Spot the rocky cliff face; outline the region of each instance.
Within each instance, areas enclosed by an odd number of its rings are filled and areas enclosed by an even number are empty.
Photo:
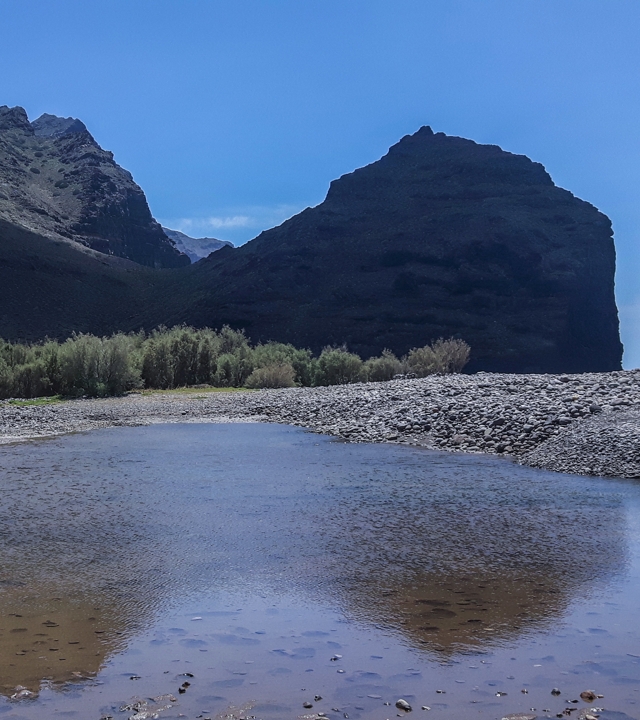
[[[614,294],[615,254],[610,220],[590,204],[555,186],[542,165],[492,146],[433,132],[426,126],[393,146],[382,159],[332,182],[325,202],[301,213],[236,250],[222,249],[192,269],[209,290],[183,317],[190,322],[220,326],[224,322],[246,328],[255,340],[278,339],[319,350],[325,344],[345,342],[363,355],[379,353],[385,346],[400,354],[439,337],[460,337],[472,346],[471,370],[550,372],[613,370],[620,367],[622,353]]]
[[[151,215],[143,192],[128,172],[115,163],[112,153],[101,149],[80,120],[44,115],[30,123],[24,109],[2,106],[0,110],[0,219],[52,239],[75,242],[103,253],[126,258],[150,267],[178,267],[189,263],[189,259],[178,251]]]

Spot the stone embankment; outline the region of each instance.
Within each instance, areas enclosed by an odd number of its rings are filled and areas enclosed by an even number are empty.
[[[286,423],[357,442],[392,442],[452,451],[495,453],[514,457],[519,463],[564,472],[634,478],[640,478],[640,370],[578,375],[525,375],[491,374],[433,376],[422,379],[401,379],[388,382],[250,392],[209,392],[197,389],[189,392],[138,394],[101,400],[84,399],[43,406],[19,406],[6,402],[0,404],[0,441],[4,442],[121,425],[132,426],[163,422],[210,422],[251,421]]]

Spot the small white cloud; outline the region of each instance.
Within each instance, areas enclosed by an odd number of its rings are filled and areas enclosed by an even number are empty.
[[[232,216],[214,216],[202,218],[181,218],[166,220],[162,220],[161,224],[172,229],[178,230],[187,234],[194,231],[200,232],[209,229],[222,229],[231,228],[250,227],[252,223],[252,219],[248,216],[244,215],[236,215]]]
[[[224,228],[228,228],[247,227],[251,226],[252,219],[248,216],[244,215],[234,215],[236,216],[218,217],[215,216],[207,218],[204,222],[207,226],[215,229]]]
[[[622,340],[624,344],[624,352],[623,367],[627,369],[640,368],[640,298],[635,303],[620,306],[619,311]]]
[[[191,236],[213,236],[234,241],[240,243],[247,241],[262,231],[278,225],[301,210],[300,206],[284,205],[272,206],[274,207],[258,206],[253,206],[241,208],[224,208],[212,215],[200,217],[167,218],[158,220],[162,225],[168,228],[180,231]]]

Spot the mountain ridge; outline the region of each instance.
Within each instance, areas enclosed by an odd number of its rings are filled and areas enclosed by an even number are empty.
[[[614,293],[615,251],[610,220],[590,204],[555,186],[543,165],[492,146],[422,128],[397,142],[382,158],[331,182],[324,202],[307,209],[238,248],[225,246],[193,265],[155,270],[123,261],[104,267],[97,253],[80,262],[71,251],[83,252],[73,237],[57,237],[70,246],[64,253],[66,271],[86,278],[68,286],[55,275],[63,260],[41,264],[34,249],[31,263],[13,257],[20,233],[10,219],[0,226],[0,251],[5,236],[15,238],[0,253],[0,302],[14,311],[0,317],[0,337],[36,339],[45,335],[60,337],[75,330],[105,333],[183,323],[201,326],[244,328],[253,341],[280,340],[317,351],[328,345],[346,345],[365,357],[389,348],[399,355],[441,337],[460,337],[473,348],[469,369],[508,372],[582,372],[620,369],[622,353]],[[36,317],[30,298],[36,283],[46,284],[59,310],[47,319]],[[105,301],[92,300],[95,318],[73,306],[89,290],[91,273],[96,273]],[[47,120],[49,132],[63,135],[46,141],[65,144],[85,131],[65,135],[74,119]],[[1,113],[0,126],[14,124],[7,132],[25,132],[26,113]],[[46,246],[47,257],[62,253],[62,246]],[[37,228],[28,241],[36,248]],[[119,286],[123,302],[112,289]]]
[[[24,108],[0,106],[0,218],[53,239],[78,243],[108,255],[115,255],[152,267],[178,267],[189,263],[188,258],[180,253],[152,217],[142,189],[135,183],[131,174],[116,163],[111,152],[102,149],[81,121],[74,118],[61,118],[45,114],[30,124]]]
[[[496,146],[444,135],[425,127],[397,142],[381,159],[331,182],[326,199],[232,252],[222,248],[193,271],[209,277],[209,296],[200,298],[189,315],[202,325],[214,317],[236,326],[245,326],[258,340],[273,336],[316,349],[325,344],[346,342],[363,356],[378,354],[385,346],[399,354],[440,337],[461,337],[472,346],[471,370],[530,371],[579,371],[620,368],[622,352],[614,294],[615,253],[610,220],[590,204],[555,186],[545,168],[524,156],[505,152]]]

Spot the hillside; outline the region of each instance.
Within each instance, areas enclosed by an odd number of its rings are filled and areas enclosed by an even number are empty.
[[[30,123],[23,108],[2,106],[0,110],[0,219],[52,239],[72,241],[106,254],[125,258],[150,267],[177,267],[189,264],[189,259],[178,251],[151,215],[144,193],[128,172],[115,163],[112,153],[102,149],[80,121],[46,114]]]
[[[133,330],[145,324],[141,306],[161,291],[162,273],[122,259],[103,255],[70,242],[51,240],[0,219],[0,337],[6,339],[36,341],[48,337],[65,338],[76,332],[93,332],[99,334],[108,334],[118,329]]]

